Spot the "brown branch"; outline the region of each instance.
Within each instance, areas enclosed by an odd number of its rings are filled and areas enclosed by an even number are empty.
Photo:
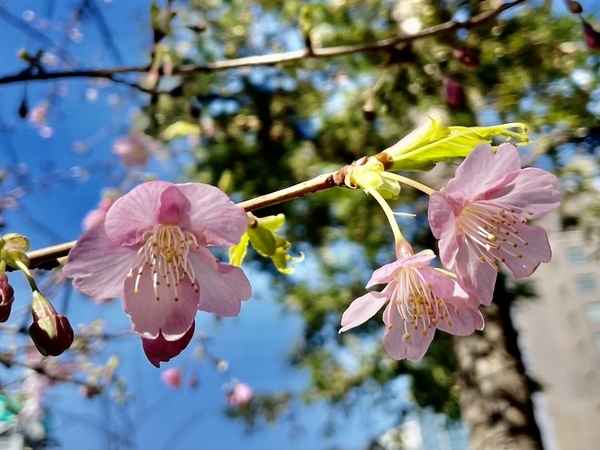
[[[173,74],[184,76],[199,73],[204,73],[228,70],[245,67],[268,66],[286,63],[308,59],[329,58],[351,54],[386,51],[398,45],[429,37],[435,37],[465,29],[472,29],[478,27],[495,18],[505,11],[525,2],[527,0],[515,0],[505,3],[497,8],[479,14],[463,22],[449,21],[426,29],[408,36],[401,36],[368,43],[319,48],[306,48],[299,50],[266,55],[253,56],[215,62],[202,65],[184,65],[173,69]],[[114,74],[141,73],[149,71],[149,65],[142,65],[100,69],[87,69],[57,72],[35,71],[28,69],[16,74],[0,77],[0,85],[25,81],[85,77],[110,79],[119,82],[123,80],[114,80]]]
[[[336,185],[334,181],[334,173],[321,175],[309,180],[287,188],[246,201],[239,203],[239,205],[249,212],[258,210],[294,199],[302,197],[308,194],[328,189]],[[60,265],[58,259],[67,256],[69,251],[75,246],[76,240],[65,243],[33,251],[27,253],[30,260],[30,268],[35,268],[49,270]],[[10,271],[10,267],[6,268]]]

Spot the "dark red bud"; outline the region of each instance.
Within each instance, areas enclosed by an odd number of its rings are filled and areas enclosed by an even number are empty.
[[[371,123],[375,121],[376,117],[376,113],[374,109],[374,100],[370,97],[364,104],[362,110],[363,114],[363,118],[368,122]]]
[[[480,64],[480,60],[478,54],[474,51],[470,49],[466,48],[458,48],[453,50],[453,55],[459,62],[468,67],[477,68]]]
[[[74,339],[74,332],[67,318],[57,313],[52,304],[41,295],[38,291],[34,291],[33,296],[32,310],[33,322],[29,329],[30,336],[38,350],[43,356],[57,356],[61,354],[70,347]]]
[[[12,305],[14,301],[14,291],[12,287],[8,282],[8,279],[5,272],[0,275],[0,322],[6,322],[10,316]]]
[[[569,0],[568,3],[568,7],[571,13],[574,14],[581,14],[583,10],[581,4],[578,2],[577,1]]]
[[[20,103],[18,110],[18,114],[21,119],[25,119],[27,116],[29,112],[28,103],[27,105],[27,100],[24,96]]]
[[[456,107],[460,107],[464,105],[466,99],[464,89],[460,83],[448,77],[443,77],[443,84],[442,95],[446,102],[452,106]]]
[[[593,28],[589,23],[584,20],[582,20],[584,40],[587,46],[591,50],[600,50],[600,33]]]

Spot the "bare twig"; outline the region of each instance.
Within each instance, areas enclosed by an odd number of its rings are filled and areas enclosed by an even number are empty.
[[[333,173],[321,175],[305,182],[265,195],[239,203],[239,205],[249,212],[258,210],[294,199],[302,197],[308,194],[328,189],[336,185],[333,179]],[[71,241],[65,243],[29,252],[28,255],[30,259],[30,268],[35,268],[49,270],[60,265],[58,259],[67,256],[69,252],[74,246],[77,241]]]
[[[47,377],[50,380],[56,382],[63,382],[72,383],[87,387],[95,392],[101,392],[105,385],[103,384],[99,385],[94,383],[90,383],[74,377],[70,375],[65,375],[53,373],[46,368],[43,363],[28,363],[17,360],[11,353],[6,353],[0,352],[0,363],[6,366],[6,367],[17,366],[29,369]]]
[[[202,65],[186,65],[173,68],[173,74],[182,76],[235,69],[245,67],[268,66],[293,62],[308,59],[331,58],[351,54],[387,51],[400,44],[413,42],[420,39],[439,36],[455,32],[461,29],[472,29],[478,27],[495,18],[503,12],[525,2],[527,0],[516,0],[502,4],[497,8],[479,14],[463,22],[449,21],[426,29],[412,35],[396,37],[368,43],[319,48],[306,48],[299,50],[266,55],[253,56],[215,62]],[[0,85],[26,81],[84,77],[113,79],[115,74],[138,73],[146,72],[151,68],[147,65],[128,66],[100,69],[87,69],[51,72],[26,70],[19,73],[0,77]]]

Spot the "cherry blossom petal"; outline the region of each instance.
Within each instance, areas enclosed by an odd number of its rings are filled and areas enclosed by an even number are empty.
[[[385,303],[389,301],[389,297],[379,292],[370,292],[352,301],[342,316],[341,322],[342,328],[338,331],[341,333],[360,325],[367,321],[372,317],[383,307]]]
[[[447,183],[445,192],[457,200],[464,199],[473,199],[479,194],[493,187],[507,174],[521,168],[521,160],[518,152],[515,146],[511,144],[501,144],[495,154],[490,144],[482,143],[477,145],[459,166],[456,170],[455,177]]]
[[[518,236],[526,242],[528,246],[521,245],[513,250],[522,258],[514,257],[505,257],[505,265],[509,268],[516,278],[522,278],[530,276],[536,269],[541,262],[550,262],[552,253],[546,233],[540,226],[530,226],[523,224],[515,224],[514,227],[519,232]]]
[[[386,328],[382,340],[384,347],[391,357],[397,360],[406,359],[413,361],[419,361],[424,355],[432,342],[435,332],[435,328],[430,329],[424,336],[420,331],[408,330],[410,335],[408,339],[405,336],[406,330],[404,326],[404,322],[398,311],[396,305],[390,302],[384,311],[383,318]]]
[[[487,306],[491,303],[496,280],[498,272],[489,264],[485,262],[481,262],[474,254],[470,253],[467,245],[461,245],[457,254],[454,270],[462,287],[468,294],[477,298],[480,303]]]
[[[98,225],[85,232],[78,240],[75,246],[70,252],[66,264],[63,268],[63,273],[66,277],[73,278],[74,287],[94,299],[99,300],[114,297],[121,297],[123,292],[123,284],[137,251],[137,248],[118,246],[108,238],[103,225]]]
[[[385,265],[380,268],[375,270],[371,278],[365,288],[369,288],[377,284],[388,283],[392,280],[396,273],[404,267],[411,266],[419,266],[421,265],[426,266],[435,258],[435,254],[430,250],[424,250],[414,255],[399,259],[391,263]]]
[[[490,195],[486,195],[486,198],[495,199],[500,199],[504,204],[509,205],[514,208],[524,209],[526,213],[526,217],[530,219],[534,219],[539,217],[555,208],[560,204],[561,198],[559,187],[559,180],[554,174],[538,168],[525,168],[514,174],[509,174],[499,184],[503,187]]]
[[[168,187],[173,186],[172,183],[161,181],[151,181],[143,184],[136,187],[126,195],[117,199],[106,215],[105,224],[106,233],[110,239],[116,244],[123,245],[129,245],[136,244],[140,242],[144,233],[157,225],[156,214],[163,191]]]
[[[198,309],[221,316],[231,317],[239,315],[241,307],[241,302],[249,299],[252,294],[252,288],[246,276],[240,268],[227,264],[218,263],[208,249],[202,248],[190,253],[189,257],[197,277],[197,282],[200,286],[200,300]]]
[[[437,329],[441,330],[456,336],[464,336],[471,335],[476,330],[482,330],[484,326],[484,320],[482,315],[477,309],[462,308],[454,307],[448,304],[448,313],[450,317],[450,321],[441,321],[436,325]]]
[[[424,267],[418,270],[420,274],[427,283],[431,286],[431,290],[434,295],[448,303],[451,303],[456,306],[464,307],[468,305],[471,307],[477,307],[479,303],[476,299],[472,300],[466,291],[460,286],[458,282],[434,268],[430,267]]]
[[[172,358],[180,354],[189,344],[194,334],[195,328],[195,322],[192,322],[192,324],[182,337],[173,341],[166,340],[161,332],[156,339],[151,339],[142,337],[142,341],[143,349],[148,359],[155,367],[159,368],[161,362],[167,362]]]
[[[241,236],[246,232],[248,222],[247,215],[244,209],[234,204],[225,193],[213,186],[197,183],[188,183],[176,185],[182,194],[189,200],[190,204],[189,219],[188,217],[190,231],[194,231],[199,244],[207,246],[230,246],[239,243]]]
[[[165,188],[160,195],[160,201],[156,216],[156,222],[163,224],[179,224],[183,217],[190,207],[189,202],[185,196],[180,191],[176,185],[170,185]]]
[[[445,266],[449,267],[453,267],[458,249],[458,244],[456,228],[456,216],[452,209],[451,204],[446,200],[444,196],[437,192],[435,192],[430,196],[428,208],[428,219],[433,234],[439,241],[439,245],[440,259]]]
[[[156,338],[160,330],[167,340],[177,340],[187,331],[195,316],[198,309],[200,294],[195,290],[195,286],[186,275],[180,282],[178,287],[168,286],[164,283],[158,284],[156,295],[153,287],[152,274],[151,270],[144,270],[139,278],[138,287],[139,291],[135,294],[135,287],[137,280],[137,267],[133,271],[134,276],[127,278],[124,285],[123,304],[124,311],[130,316],[133,326],[133,330],[148,338]]]

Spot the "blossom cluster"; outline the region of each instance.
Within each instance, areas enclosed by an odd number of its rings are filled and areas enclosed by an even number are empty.
[[[483,328],[484,322],[479,306],[490,304],[497,275],[503,263],[518,279],[531,275],[540,263],[550,261],[551,251],[545,230],[529,223],[557,206],[560,202],[559,181],[552,173],[536,168],[522,168],[519,153],[512,143],[504,143],[496,148],[489,144],[494,136],[527,143],[524,124],[510,124],[491,127],[444,127],[441,121],[432,120],[374,157],[364,157],[334,174],[334,182],[352,188],[362,188],[381,204],[393,230],[397,260],[374,271],[366,287],[385,285],[382,290],[369,292],[353,301],[342,316],[340,333],[366,322],[385,306],[383,345],[393,358],[415,360],[422,359],[437,329],[463,337]],[[240,266],[249,243],[262,255],[271,258],[282,273],[291,273],[288,262],[302,260],[286,254],[291,244],[275,234],[283,224],[283,215],[259,219],[247,213],[218,188],[200,183],[175,184],[162,181],[142,183],[124,196],[110,195],[84,222],[85,231],[69,255],[63,271],[80,291],[99,301],[120,297],[149,361],[157,367],[180,353],[194,337],[197,310],[230,317],[240,314],[241,302],[251,298],[252,288]],[[399,195],[401,182],[420,189],[429,195],[428,219],[433,234],[439,241],[439,255],[443,268],[432,266],[436,254],[429,248],[416,253],[400,231],[394,215],[386,200]],[[456,158],[466,157],[446,187],[437,191],[411,179],[391,172],[402,170],[426,170],[437,162]],[[220,263],[208,249],[214,246],[229,247],[232,264]],[[166,371],[163,380],[174,387],[182,382],[176,371]]]
[[[385,305],[383,345],[392,358],[417,361],[423,357],[433,338],[436,329],[458,336],[468,335],[483,328],[484,322],[479,306],[490,304],[497,275],[503,263],[517,279],[532,275],[541,262],[550,262],[551,250],[546,233],[541,227],[528,224],[530,220],[538,218],[558,206],[560,200],[559,181],[552,173],[536,168],[521,168],[521,159],[515,146],[507,142],[494,149],[489,143],[480,143],[470,152],[444,189],[437,191],[424,187],[423,190],[429,194],[428,218],[433,235],[438,239],[440,261],[446,269],[430,267],[435,255],[432,250],[427,249],[415,254],[411,246],[402,236],[394,219],[390,220],[396,239],[396,252],[397,260],[376,270],[365,287],[386,284],[382,291],[372,291],[354,300],[342,316],[340,333],[364,323],[372,317]],[[360,181],[370,179],[362,175],[356,178],[357,184],[378,199],[390,217],[394,215],[375,187]],[[411,182],[396,176],[399,181]]]

